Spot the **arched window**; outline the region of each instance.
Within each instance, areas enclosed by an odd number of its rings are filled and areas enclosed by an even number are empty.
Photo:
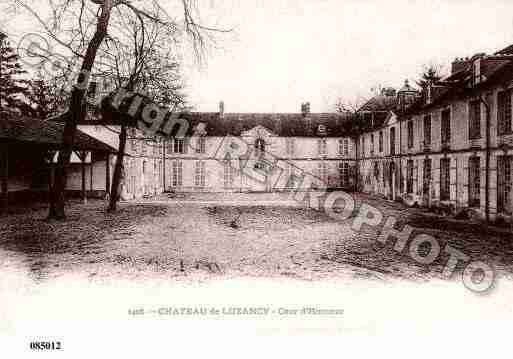
[[[258,138],[255,142],[255,150],[258,152],[256,153],[261,153],[265,152],[265,143],[264,139]]]

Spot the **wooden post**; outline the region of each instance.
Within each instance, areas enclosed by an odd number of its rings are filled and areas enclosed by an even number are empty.
[[[91,156],[90,171],[90,191],[93,192],[93,160],[92,162],[93,156],[92,158],[92,154],[91,152]]]
[[[106,193],[109,197],[110,195],[110,155],[111,154],[107,153],[106,164]]]
[[[1,187],[1,212],[7,215],[8,205],[8,159],[9,155],[8,150],[8,144],[5,142],[0,145],[0,165]]]
[[[167,143],[165,139],[163,139],[162,142],[162,184],[163,192],[166,192],[167,188],[166,187],[166,143]]]
[[[81,168],[82,184],[82,195],[83,203],[87,205],[86,181],[85,178],[86,168],[85,163],[87,155],[87,151],[80,151]]]

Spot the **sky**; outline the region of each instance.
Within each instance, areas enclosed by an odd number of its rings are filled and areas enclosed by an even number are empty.
[[[371,89],[379,86],[400,88],[408,78],[412,83],[419,76],[425,64],[441,64],[448,72],[453,58],[469,56],[479,52],[492,53],[513,43],[513,1],[468,1],[459,0],[441,1],[297,0],[229,0],[224,2],[211,1],[209,5],[219,24],[234,27],[236,34],[221,40],[222,48],[211,52],[207,66],[201,69],[194,67],[188,69],[187,76],[191,103],[200,111],[216,111],[220,100],[224,100],[226,112],[299,112],[301,102],[310,101],[312,112],[333,111],[335,101],[340,98],[347,102],[357,102],[372,95]]]
[[[197,111],[217,111],[219,102],[224,100],[226,112],[300,112],[301,102],[311,102],[311,112],[332,112],[337,99],[342,98],[344,102],[357,103],[372,95],[372,89],[380,86],[400,88],[408,78],[412,84],[419,76],[425,64],[440,64],[448,72],[453,58],[470,56],[479,52],[492,53],[513,43],[513,2],[506,0],[477,1],[469,0],[392,0],[386,1],[366,0],[197,0],[202,25],[234,30],[230,33],[216,35],[216,45],[211,48],[207,60],[200,66],[191,60],[187,61],[183,68],[189,102]],[[17,19],[4,27],[19,35],[31,30],[30,20],[22,22]],[[167,0],[170,12],[177,11],[172,6],[175,2]]]

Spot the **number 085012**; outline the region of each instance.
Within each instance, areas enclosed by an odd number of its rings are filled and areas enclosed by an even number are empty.
[[[57,341],[53,342],[35,341],[30,343],[30,349],[33,350],[60,350],[62,349],[61,344],[61,342]]]

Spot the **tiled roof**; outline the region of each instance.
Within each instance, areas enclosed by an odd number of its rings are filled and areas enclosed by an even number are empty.
[[[62,136],[64,128],[64,122],[44,121],[26,117],[20,118],[3,119],[0,122],[0,138],[24,142],[44,144],[56,149],[62,142]],[[118,151],[116,149],[86,134],[77,129],[74,142],[74,149],[79,150],[94,150],[112,152]]]
[[[513,80],[513,55],[500,54],[496,55],[483,56],[481,66],[481,73],[483,80],[478,86],[472,86],[472,66],[468,66],[466,69],[456,72],[440,82],[438,86],[433,87],[432,94],[432,101],[428,105],[421,101],[415,104],[404,113],[408,115],[414,114],[457,98],[464,98],[474,95],[477,90],[490,87],[504,82]]]
[[[277,135],[283,137],[311,137],[318,136],[319,125],[324,125],[326,129],[325,137],[342,137],[348,135],[343,123],[348,116],[336,113],[314,113],[304,116],[299,113],[227,113],[222,116],[218,113],[211,113],[191,112],[181,114],[181,118],[187,120],[189,124],[189,134],[191,134],[196,126],[200,123],[204,123],[207,136],[228,136],[226,135],[238,136],[245,132],[259,125],[268,129]],[[177,133],[171,133],[172,136]]]
[[[495,53],[495,55],[508,55],[513,54],[513,45],[511,45]]]
[[[363,105],[359,110],[361,112],[382,112],[380,111],[387,112],[393,110],[397,107],[398,100],[397,96],[376,95],[372,98]]]

